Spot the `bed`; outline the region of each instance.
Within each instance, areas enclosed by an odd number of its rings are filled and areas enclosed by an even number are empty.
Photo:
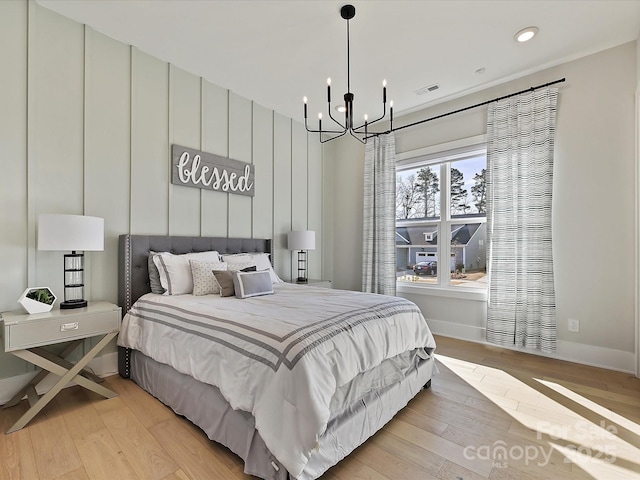
[[[119,372],[199,427],[213,440],[223,444],[244,460],[244,472],[267,480],[314,480],[380,429],[422,389],[429,386],[435,369],[433,358],[435,342],[417,306],[401,298],[274,282],[272,286],[273,294],[239,298],[216,295],[165,295],[150,293],[149,252],[169,252],[176,255],[215,251],[222,255],[272,253],[271,239],[122,235],[119,240],[119,303],[125,313],[119,340]],[[265,275],[254,273],[237,275],[247,279]]]

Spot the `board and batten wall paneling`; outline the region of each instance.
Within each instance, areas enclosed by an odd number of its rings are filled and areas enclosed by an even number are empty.
[[[291,254],[287,248],[287,234],[291,229],[291,197],[292,181],[291,162],[292,156],[291,119],[274,112],[273,133],[274,138],[273,145],[274,166],[273,170],[274,182],[274,198],[273,221],[274,227],[273,246],[275,258],[275,270],[285,280],[291,280]]]
[[[170,178],[169,145],[168,138],[169,68],[168,64],[132,47],[131,80],[132,84],[131,117],[132,126],[131,135],[131,216],[130,234],[167,234],[169,230],[169,192]]]
[[[334,271],[334,251],[341,246],[336,245],[335,238],[335,232],[339,229],[339,225],[335,223],[336,216],[335,195],[336,195],[333,180],[337,162],[336,141],[318,145],[321,150],[322,174],[323,182],[321,187],[323,199],[322,206],[322,244],[324,248],[322,256],[322,270],[323,278],[332,279],[334,288],[338,288]]]
[[[202,78],[201,83],[202,98],[201,117],[201,150],[222,156],[228,156],[229,146],[228,103],[229,91],[210,83]],[[201,234],[205,236],[226,236],[228,232],[228,203],[229,197],[228,193],[201,189]]]
[[[201,97],[200,78],[171,65],[170,70],[170,92],[169,109],[170,115],[169,132],[170,144],[176,144],[200,150],[201,139]],[[201,229],[201,222],[200,189],[178,185],[169,184],[169,234],[199,236]],[[171,162],[170,152],[166,159],[169,170]]]
[[[291,168],[292,172],[291,185],[292,206],[291,210],[292,230],[308,230],[308,187],[307,189],[308,178],[307,132],[302,124],[297,122],[291,122],[292,128],[292,133],[291,142],[292,148],[292,163]]]
[[[0,50],[0,64],[12,68],[3,68],[0,101],[2,112],[0,116],[0,137],[2,174],[0,186],[0,263],[2,270],[0,277],[0,291],[5,294],[0,300],[0,311],[14,309],[19,305],[15,302],[27,286],[27,254],[28,248],[27,233],[28,229],[27,208],[27,117],[26,113],[27,91],[27,4],[19,2],[0,2],[0,45],[6,46]]]
[[[291,197],[292,201],[291,206],[291,230],[308,230],[308,201],[307,197],[308,193],[307,186],[308,174],[307,139],[307,133],[303,125],[297,122],[291,122]],[[297,275],[297,252],[290,252],[292,266],[291,277],[296,279]]]
[[[323,250],[322,234],[323,230],[322,208],[323,202],[323,183],[322,151],[321,144],[315,140],[315,135],[310,134],[307,142],[308,168],[307,173],[308,225],[308,229],[316,232],[316,249],[309,252],[307,265],[309,278],[322,279],[332,279],[323,270],[322,266]]]
[[[253,162],[255,169],[256,187],[253,199],[253,237],[258,238],[273,238],[273,212],[274,208],[273,197],[273,112],[255,103],[253,103]]]
[[[84,201],[83,130],[84,100],[84,27],[80,24],[29,2],[29,41],[28,50],[29,68],[28,91],[28,212],[30,232],[29,248],[34,250],[37,246],[35,232],[39,213],[54,213],[82,214]],[[35,251],[35,273],[28,278],[29,286],[41,285],[50,286],[59,299],[63,299],[63,252]]]
[[[252,102],[231,92],[229,92],[229,158],[252,164]],[[252,196],[229,194],[229,215],[228,232],[230,237],[252,237]],[[256,191],[259,187],[261,183],[256,183]]]
[[[27,3],[19,2],[0,2],[0,44],[5,47],[0,49],[0,64],[12,68],[3,68],[0,101],[2,108],[0,115],[0,135],[2,175],[0,183],[0,263],[2,270],[0,277],[0,311],[14,310],[18,307],[17,299],[27,286],[28,219],[27,214],[27,116],[26,112],[27,96]],[[13,355],[0,353],[0,379],[13,373],[18,374],[30,371],[27,364]]]
[[[285,241],[294,219],[318,232],[316,255],[327,238],[320,230],[328,220],[317,220],[325,215],[333,216],[321,206],[323,183],[317,172],[324,169],[320,143],[292,120],[149,55],[48,10],[31,0],[0,1],[0,58],[4,67],[0,95],[0,142],[2,146],[3,183],[0,192],[0,256],[5,274],[0,282],[0,310],[16,310],[18,295],[29,286],[49,286],[63,300],[63,252],[40,252],[36,251],[38,213],[88,214],[105,218],[105,251],[86,253],[87,299],[117,301],[117,239],[120,234],[235,235],[273,238],[277,274],[286,280],[291,271],[291,256]],[[255,163],[256,196],[252,199],[202,189],[173,187],[170,183],[170,144],[185,144],[207,152]],[[18,376],[34,370],[28,363],[0,353],[0,398],[9,397],[22,380]],[[97,361],[98,373],[114,373],[110,352]],[[292,204],[294,174],[296,197],[304,195],[306,208]]]
[[[85,256],[87,263],[87,287],[84,298],[96,298],[117,303],[118,237],[120,233],[128,231],[130,206],[129,193],[131,188],[130,173],[130,113],[131,97],[130,70],[131,64],[130,47],[86,27],[85,36],[85,89],[84,144],[85,181],[84,214],[104,218],[105,232],[105,248],[103,252],[88,252]]]

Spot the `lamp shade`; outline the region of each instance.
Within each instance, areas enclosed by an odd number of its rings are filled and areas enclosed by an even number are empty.
[[[293,250],[315,250],[315,231],[292,231],[288,233],[288,249]]]
[[[63,251],[104,251],[104,219],[97,217],[78,215],[56,214],[40,214],[38,224],[38,250]]]

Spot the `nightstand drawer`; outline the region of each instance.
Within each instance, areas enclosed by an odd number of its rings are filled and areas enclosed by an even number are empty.
[[[68,313],[30,315],[27,320],[22,320],[13,324],[9,323],[5,315],[5,351],[11,351],[25,349],[37,346],[59,343],[81,338],[86,338],[120,330],[120,309],[115,309],[91,312],[86,309],[78,309],[78,312]],[[85,310],[81,314],[80,310]]]

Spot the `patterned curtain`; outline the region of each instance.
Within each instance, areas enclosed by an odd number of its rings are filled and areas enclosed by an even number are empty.
[[[395,142],[394,133],[376,137],[366,143],[364,174],[363,274],[362,290],[365,292],[395,295],[396,291],[395,217],[395,199],[396,177]]]
[[[549,353],[555,352],[556,338],[555,300],[552,253],[552,213],[553,165],[557,94],[557,89],[547,88],[490,104],[488,111],[487,180],[487,229],[489,288],[487,340],[496,344],[530,348]]]

